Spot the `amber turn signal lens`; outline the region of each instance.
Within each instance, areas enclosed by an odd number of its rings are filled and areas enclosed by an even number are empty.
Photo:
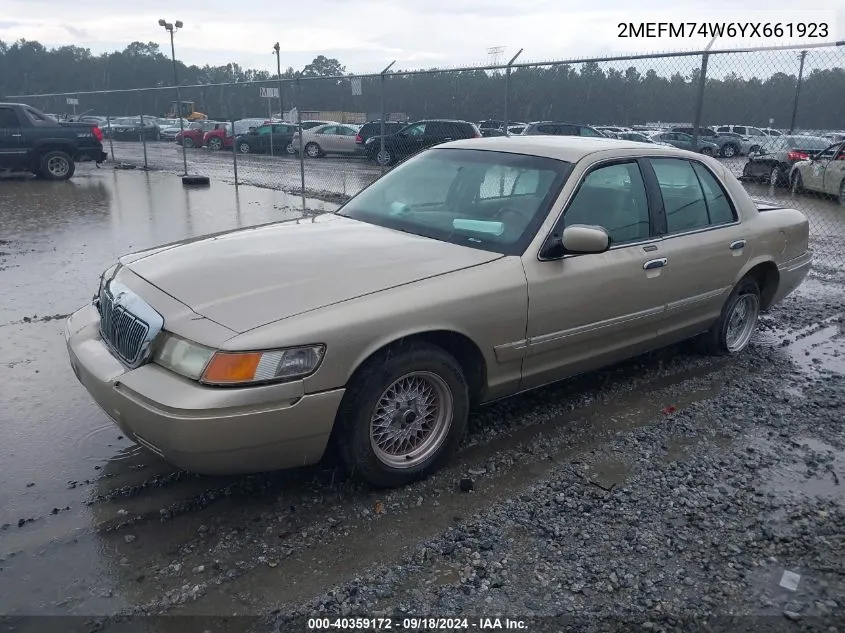
[[[203,381],[220,384],[248,382],[253,380],[261,360],[262,354],[258,352],[252,353],[235,353],[217,352],[210,361],[203,375]]]

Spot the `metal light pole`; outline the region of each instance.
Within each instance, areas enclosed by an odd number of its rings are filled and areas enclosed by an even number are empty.
[[[183,22],[178,20],[173,23],[166,22],[164,19],[160,19],[157,23],[170,33],[172,61],[173,69],[174,84],[177,100],[177,112],[179,116],[180,130],[183,139],[182,146],[184,176],[188,175],[186,154],[186,150],[184,142],[184,120],[181,105],[181,99],[177,74],[177,70],[175,54],[174,37],[175,31],[183,27]]]
[[[282,79],[281,75],[280,52],[280,46],[279,42],[276,42],[273,47],[275,54],[277,58],[277,75],[279,86],[279,92],[280,114],[281,119],[284,120],[283,98],[282,93]]]
[[[791,136],[794,132],[797,115],[798,105],[803,77],[804,66],[807,53],[807,50],[802,50],[799,55],[800,63],[799,71],[794,98],[793,108],[789,132]]]

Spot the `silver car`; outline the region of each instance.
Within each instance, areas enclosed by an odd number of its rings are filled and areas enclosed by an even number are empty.
[[[355,154],[359,151],[355,140],[360,126],[348,124],[330,124],[314,127],[303,131],[302,146],[306,155],[313,159],[329,154]],[[293,137],[291,144],[295,152],[299,153],[300,143],[298,131]]]

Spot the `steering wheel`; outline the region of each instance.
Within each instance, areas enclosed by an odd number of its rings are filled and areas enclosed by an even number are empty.
[[[506,217],[511,216],[516,216],[517,222],[524,222],[525,218],[522,212],[514,208],[510,207],[501,207],[493,216],[493,220],[500,221],[507,223]]]

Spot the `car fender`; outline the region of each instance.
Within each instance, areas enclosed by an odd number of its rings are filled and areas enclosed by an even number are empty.
[[[79,153],[79,145],[75,140],[64,138],[43,138],[34,141],[29,153],[31,158],[36,158],[47,151],[59,150],[68,153],[72,158],[76,159]]]

